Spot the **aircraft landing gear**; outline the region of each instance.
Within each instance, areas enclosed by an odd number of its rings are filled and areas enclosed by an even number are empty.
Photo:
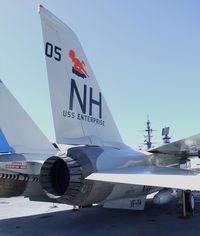
[[[79,211],[81,207],[78,205],[73,205],[73,211]]]
[[[191,191],[189,190],[184,190],[186,191],[182,191],[182,202],[183,216],[184,218],[191,217],[194,213],[194,197]]]

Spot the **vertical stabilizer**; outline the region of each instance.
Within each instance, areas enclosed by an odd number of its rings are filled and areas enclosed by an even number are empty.
[[[44,42],[45,52],[51,99],[54,122],[56,137],[58,143],[63,144],[81,144],[104,145],[111,145],[116,146],[123,143],[118,130],[99,87],[95,77],[78,39],[72,30],[46,9],[40,5],[39,10],[41,18]]]
[[[1,129],[0,130],[0,153],[15,153],[15,151],[9,144],[6,138]]]
[[[3,83],[4,82],[0,81],[0,113],[1,111],[0,120],[0,147],[2,147],[2,151],[5,147],[8,152],[14,152],[14,149],[18,153],[38,153],[55,152],[55,148],[53,146],[33,121],[16,100]]]

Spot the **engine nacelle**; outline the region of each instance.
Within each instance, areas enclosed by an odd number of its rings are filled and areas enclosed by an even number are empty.
[[[99,155],[103,152],[102,148],[98,147],[89,147],[86,146],[82,147],[69,148],[66,158],[62,158],[57,156],[53,156],[47,159],[44,163],[41,169],[40,178],[40,182],[44,191],[48,197],[56,199],[60,202],[73,205],[87,205],[103,201],[110,193],[113,189],[113,185],[109,183],[98,182],[84,179],[89,175],[94,172],[96,172],[96,161]]]
[[[177,192],[171,189],[167,189],[169,190],[163,190],[159,192],[154,196],[153,201],[156,204],[161,205],[166,204],[173,200],[173,199],[177,198]]]

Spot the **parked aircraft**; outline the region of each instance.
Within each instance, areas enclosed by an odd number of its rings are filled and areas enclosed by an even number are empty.
[[[158,148],[152,149],[145,153],[137,151],[124,144],[92,70],[77,37],[71,29],[40,4],[39,9],[42,25],[46,61],[54,122],[57,144],[69,144],[75,146],[62,153],[56,150],[20,106],[2,83],[0,83],[0,107],[1,111],[0,122],[0,127],[9,146],[13,148],[6,154],[0,156],[0,197],[7,197],[21,195],[28,197],[32,200],[43,201],[54,201],[73,205],[86,206],[96,203],[108,208],[116,208],[136,210],[144,210],[147,194],[158,192],[153,199],[156,204],[165,204],[178,196],[181,190],[184,194],[183,208],[190,213],[194,207],[194,203],[191,191],[200,189],[200,176],[194,171],[181,169],[180,164],[187,160],[189,156],[199,155],[200,149],[200,135],[193,136]]]
[[[9,197],[22,195],[33,199],[48,200],[47,196],[44,193],[39,182],[40,171],[42,164],[49,156],[54,155],[58,152],[41,131],[9,91],[1,80],[0,82],[0,109],[1,113],[0,120],[0,197]]]
[[[65,158],[61,158],[57,156],[52,156],[45,161],[41,169],[40,180],[42,186],[48,197],[54,198],[63,203],[78,205],[89,205],[95,203],[100,203],[105,207],[112,208],[135,209],[144,209],[147,194],[159,191],[154,198],[154,202],[160,204],[166,203],[178,196],[179,190],[184,190],[184,198],[183,204],[187,211],[193,209],[194,203],[191,192],[186,190],[200,190],[199,182],[200,178],[194,171],[181,169],[179,164],[186,161],[188,156],[199,155],[200,145],[200,135],[198,135],[157,148],[151,149],[148,153],[144,153],[136,151],[124,144],[91,68],[79,41],[74,32],[64,23],[41,5],[39,11],[41,18],[45,53],[54,123],[56,139],[59,144],[67,144],[80,145],[67,150],[67,154]]]

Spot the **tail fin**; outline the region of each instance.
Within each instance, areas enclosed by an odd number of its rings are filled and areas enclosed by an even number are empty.
[[[3,132],[0,128],[0,153],[15,153],[15,151],[9,144],[4,134],[3,133]]]
[[[12,95],[3,83],[4,82],[0,81],[0,109],[1,113],[0,118],[0,151],[4,152],[8,152],[27,153],[50,153],[55,152],[55,148],[53,146],[37,126]]]
[[[113,145],[115,146],[123,143],[121,137],[103,96],[90,66],[78,39],[72,30],[46,9],[40,5],[39,10],[41,18],[43,34],[46,60],[50,91],[53,114],[56,137],[58,143],[63,144],[81,144],[104,145]]]

